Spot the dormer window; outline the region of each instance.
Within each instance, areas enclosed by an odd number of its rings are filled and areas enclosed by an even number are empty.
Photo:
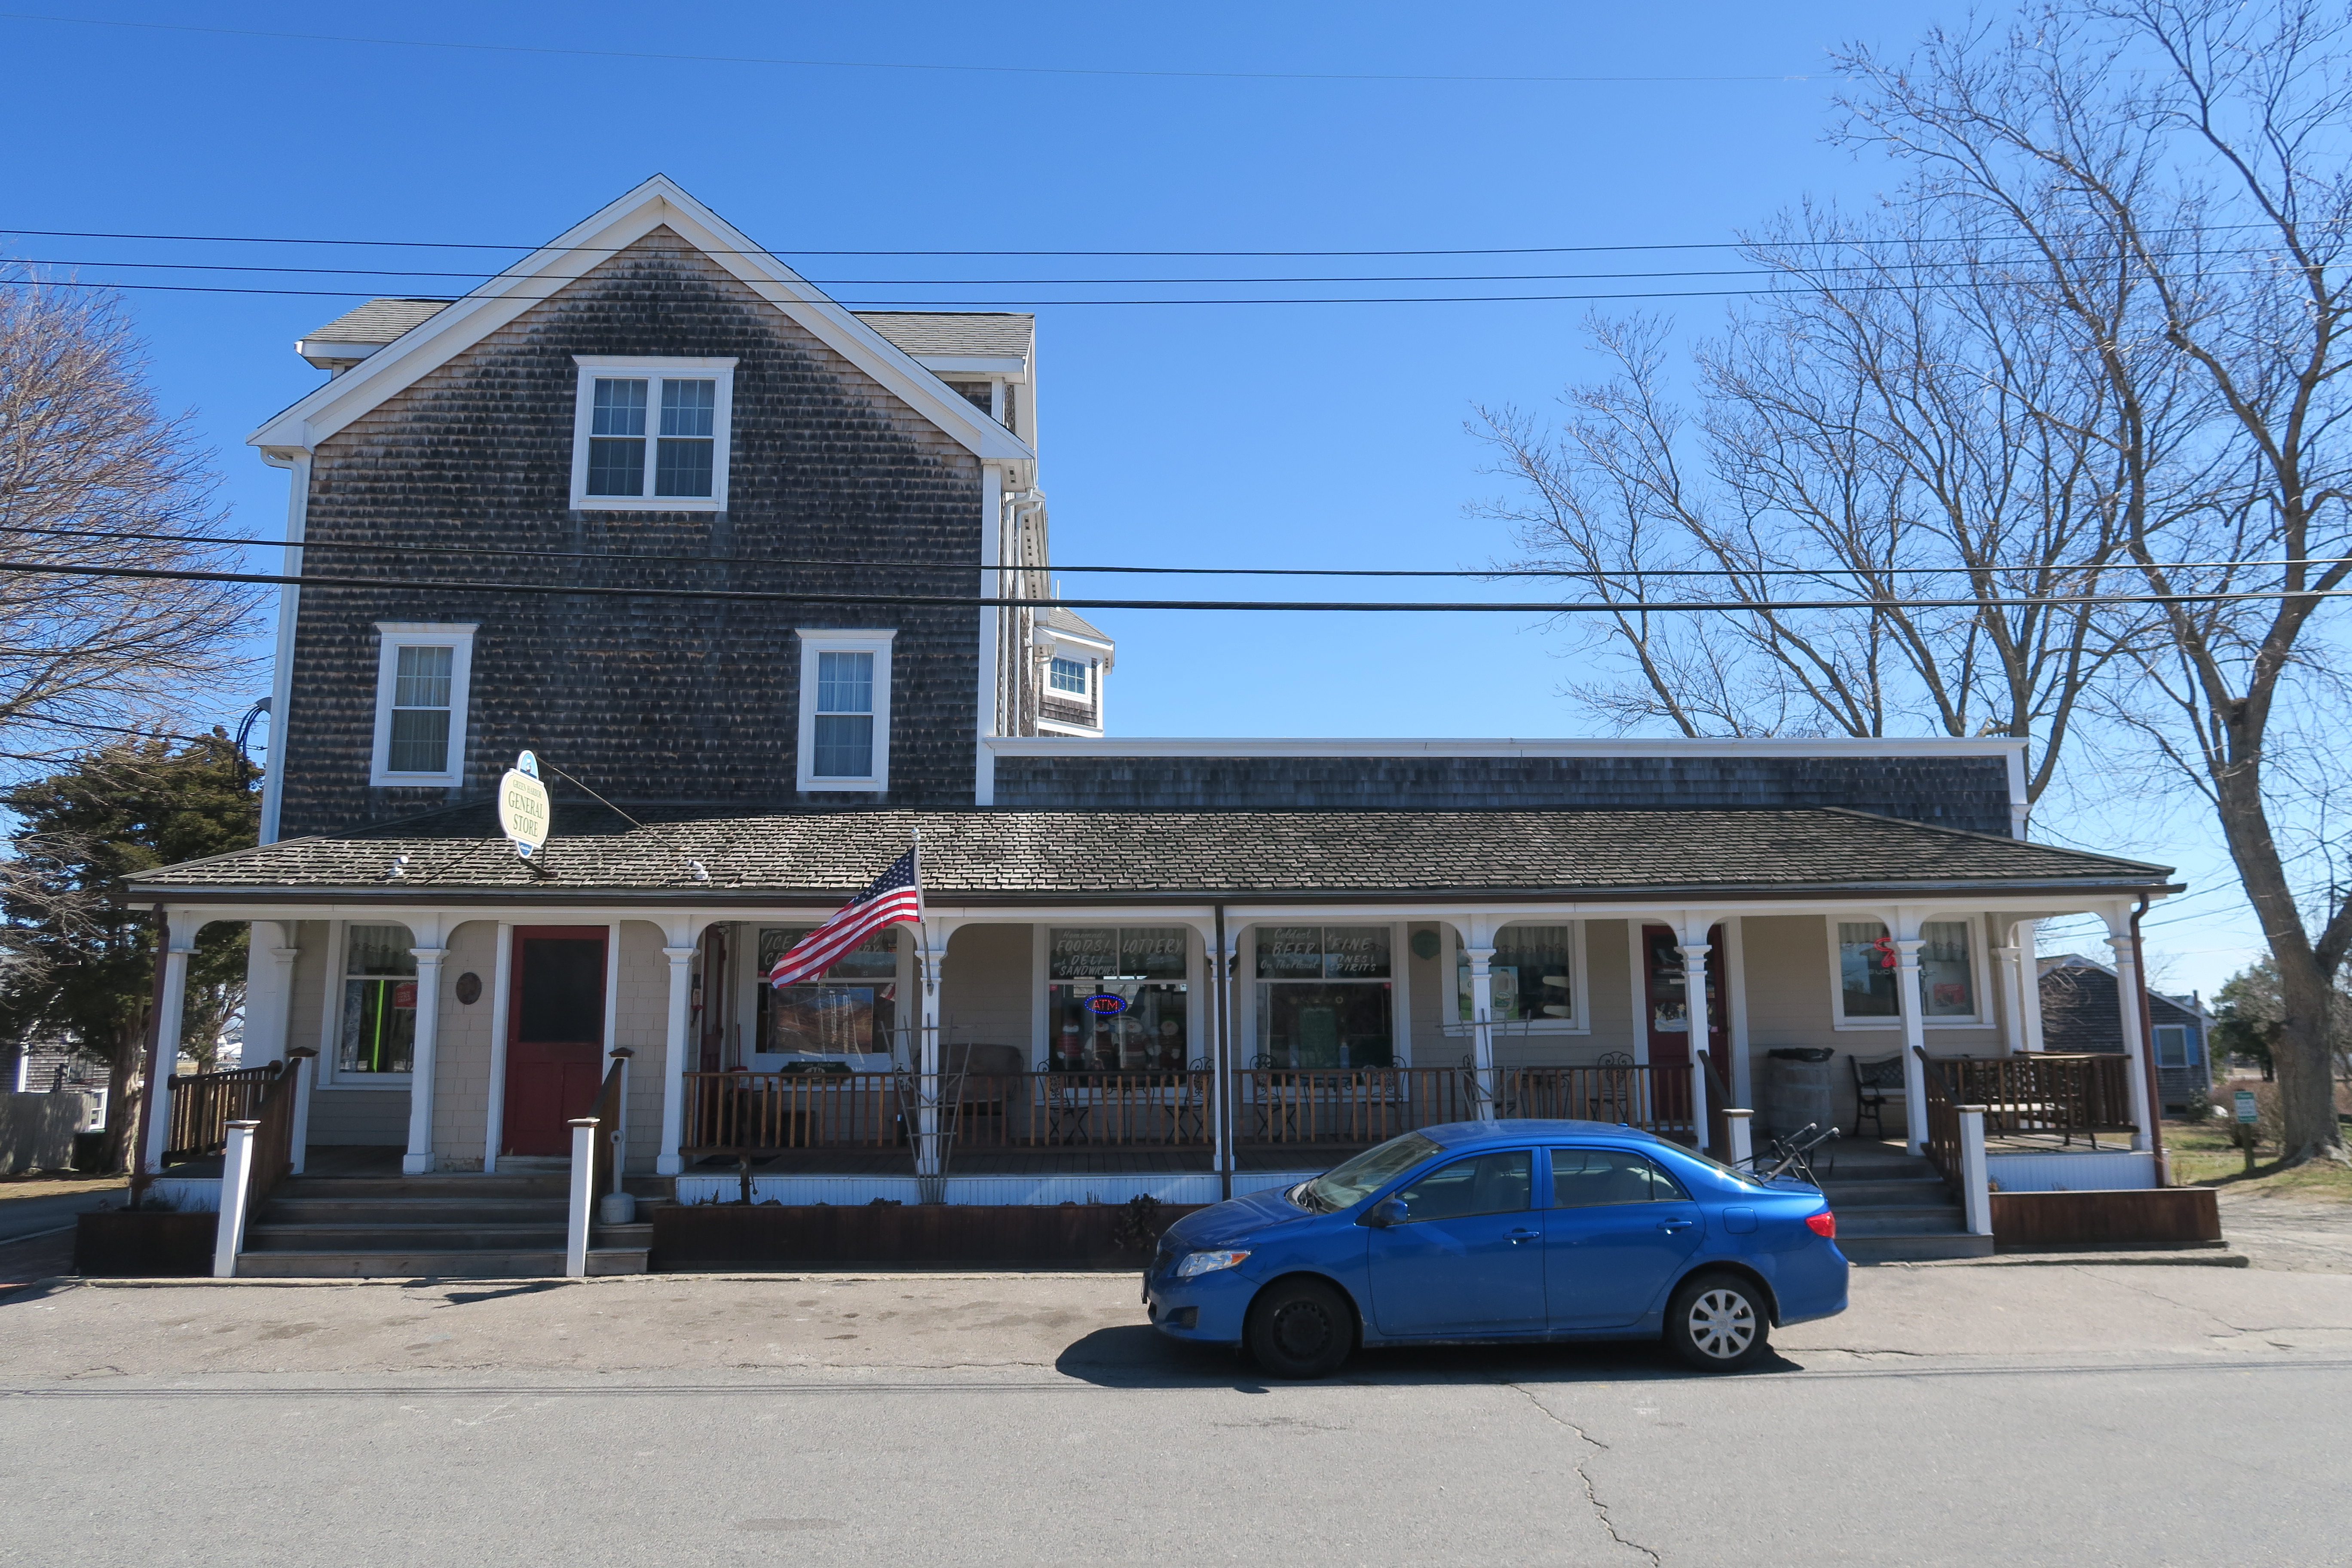
[[[1078,660],[1057,657],[1051,659],[1049,669],[1049,684],[1052,689],[1075,695],[1083,698],[1088,693],[1087,667]]]
[[[731,418],[731,374],[735,359],[629,359],[575,355],[579,370],[571,505],[583,510],[716,510],[724,507]]]

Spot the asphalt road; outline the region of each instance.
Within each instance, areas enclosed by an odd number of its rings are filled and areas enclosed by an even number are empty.
[[[1867,1564],[2328,1564],[2352,1558],[2352,1275],[2205,1268],[1870,1268],[1846,1317],[1787,1331],[1772,1369],[1737,1380],[1685,1376],[1638,1346],[1371,1354],[1329,1384],[1268,1384],[1227,1356],[1167,1345],[1139,1324],[1131,1277],[679,1278],[536,1284],[58,1288],[0,1300],[0,1561],[50,1563],[781,1563]]]

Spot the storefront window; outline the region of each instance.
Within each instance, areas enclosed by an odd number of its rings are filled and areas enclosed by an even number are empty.
[[[1876,921],[1837,923],[1842,1016],[1848,1020],[1894,1018],[1901,1015],[1896,987],[1900,963],[1899,952],[1885,926]],[[1919,955],[1922,1014],[1925,1018],[1975,1018],[1979,1013],[1973,976],[1973,947],[1969,921],[1923,922]]]
[[[1490,963],[1493,1020],[1567,1022],[1573,1018],[1572,927],[1566,925],[1514,925],[1506,926],[1496,933]],[[1457,1012],[1460,1022],[1475,1022],[1469,961],[1456,947]]]
[[[1181,1070],[1188,1067],[1188,932],[1186,928],[1053,928],[1049,932],[1048,965],[1049,1071]]]
[[[897,960],[895,930],[884,930],[840,959],[817,980],[778,989],[761,983],[755,1047],[759,1053],[829,1057],[891,1053],[896,1020]],[[760,931],[758,972],[763,976],[806,930],[770,928]]]
[[[1306,1068],[1387,1067],[1394,1064],[1391,932],[1388,927],[1263,927],[1256,936],[1258,1065]]]
[[[1971,964],[1970,926],[1967,921],[1926,922],[1919,928],[1923,941],[1919,957],[1925,1017],[1974,1017],[1978,1015]]]
[[[341,1025],[336,1060],[339,1074],[408,1074],[412,1069],[417,993],[417,968],[409,931],[400,925],[352,925],[347,928]]]

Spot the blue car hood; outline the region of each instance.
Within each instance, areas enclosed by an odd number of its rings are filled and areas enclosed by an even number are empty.
[[[1171,1226],[1165,1234],[1167,1241],[1190,1249],[1218,1247],[1265,1230],[1267,1226],[1312,1217],[1307,1211],[1289,1202],[1280,1190],[1267,1190],[1230,1199],[1185,1216]]]

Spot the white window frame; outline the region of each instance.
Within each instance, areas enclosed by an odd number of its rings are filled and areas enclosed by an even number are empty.
[[[1983,1029],[1994,1026],[1996,1020],[1990,1007],[1990,955],[1983,920],[1975,914],[1937,911],[1922,917],[1921,923],[1966,923],[1969,928],[1969,946],[1976,1011],[1969,1016],[1930,1016],[1926,1014],[1924,994],[1918,1000],[1924,1029]],[[1900,1031],[1904,1024],[1900,1012],[1883,1018],[1849,1019],[1843,1012],[1843,986],[1839,963],[1837,925],[1864,920],[1882,924],[1891,934],[1893,928],[1879,912],[1863,910],[1841,914],[1833,912],[1824,916],[1831,1016],[1834,1031]]]
[[[399,925],[409,931],[413,944],[415,931],[404,920],[378,918],[351,921],[331,921],[318,1056],[314,1061],[313,1087],[317,1089],[362,1090],[369,1089],[395,1090],[406,1095],[414,1086],[414,1073],[339,1074],[337,1068],[348,958],[348,930],[351,923]]]
[[[1565,925],[1570,927],[1571,1017],[1496,1024],[1497,1037],[1507,1038],[1528,1035],[1588,1035],[1591,1034],[1586,921],[1531,917],[1502,922],[1496,929],[1497,933],[1512,925]],[[1460,936],[1451,923],[1442,923],[1442,937],[1439,1016],[1444,1035],[1460,1039],[1475,1034],[1474,1025],[1459,1021],[1456,979],[1462,963]]]
[[[890,720],[891,652],[896,629],[795,628],[801,647],[796,758],[796,787],[802,791],[880,793],[887,790],[891,735]],[[874,654],[874,773],[863,777],[823,776],[814,773],[819,658],[821,652],[862,652]]]
[[[1071,658],[1062,652],[1057,645],[1049,654],[1046,688],[1049,695],[1090,702],[1092,698],[1092,666],[1090,660]],[[1055,683],[1055,672],[1052,667],[1055,663],[1069,663],[1078,670],[1079,689],[1074,692]]]
[[[2189,1025],[2159,1024],[2151,1026],[2151,1043],[2157,1067],[2161,1070],[2182,1070],[2196,1066]],[[2179,1036],[2181,1060],[2172,1063],[2164,1061],[2164,1037],[2168,1031]]]
[[[577,374],[570,503],[572,510],[673,511],[717,511],[726,510],[731,440],[731,379],[738,358],[632,357],[573,355]],[[595,381],[603,376],[644,379],[649,383],[645,482],[648,488],[656,481],[661,380],[669,378],[715,381],[712,492],[710,497],[634,497],[591,496],[586,492]]]
[[[379,664],[370,777],[371,785],[399,787],[458,787],[464,779],[469,700],[471,646],[479,624],[445,624],[375,622],[380,637]],[[412,647],[450,647],[452,651],[448,766],[436,773],[394,772],[389,768],[393,703],[395,692],[399,649]]]

